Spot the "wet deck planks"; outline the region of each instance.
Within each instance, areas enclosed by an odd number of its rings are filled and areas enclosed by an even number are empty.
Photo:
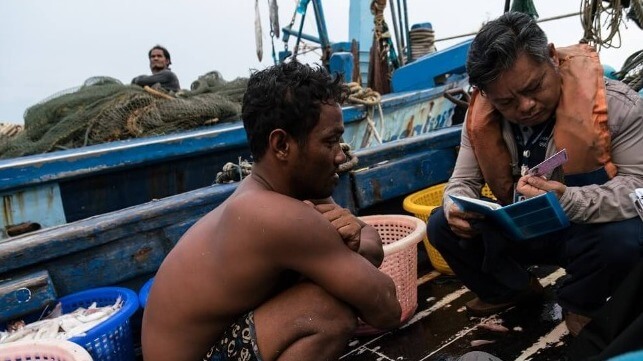
[[[566,343],[570,337],[562,319],[560,307],[556,304],[554,292],[557,281],[564,277],[564,272],[554,267],[544,267],[534,269],[546,291],[544,300],[529,306],[513,308],[486,318],[468,317],[464,308],[465,303],[475,296],[455,278],[444,276],[434,277],[429,267],[421,267],[418,281],[418,308],[414,316],[399,329],[374,336],[357,337],[351,340],[341,360],[346,361],[390,361],[407,360],[411,361],[456,360],[460,356],[470,351],[478,350],[488,352],[504,360],[564,360]],[[491,331],[481,326],[486,323],[499,323],[508,328],[507,332]],[[475,340],[485,340],[494,342],[475,347],[470,344]]]

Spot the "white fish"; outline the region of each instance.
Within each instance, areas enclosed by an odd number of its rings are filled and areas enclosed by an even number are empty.
[[[280,37],[280,30],[279,26],[278,9],[277,0],[269,0],[269,14],[272,31],[273,31],[275,36],[278,38]]]
[[[491,322],[487,323],[484,323],[480,324],[480,328],[496,332],[508,332],[509,330],[508,328],[499,323],[496,323]]]
[[[472,347],[477,347],[482,345],[495,343],[495,341],[491,340],[485,340],[479,339],[481,340],[472,340],[470,343]]]
[[[33,334],[37,333],[37,329],[27,328],[25,327],[13,332],[11,332],[9,336],[4,338],[2,342],[5,343],[11,342],[19,340],[29,340],[33,339]]]
[[[21,340],[56,339],[67,339],[84,333],[107,319],[116,312],[123,306],[123,300],[119,297],[114,304],[103,307],[98,307],[95,303],[91,305],[86,309],[81,307],[72,312],[55,317],[48,316],[41,320],[24,325],[17,322],[15,323],[16,327],[5,332],[0,332],[0,343],[4,343]]]
[[[47,317],[49,319],[59,317],[62,315],[63,315],[62,308],[62,303],[58,302],[55,306],[52,311]]]
[[[261,61],[263,56],[262,33],[260,16],[259,9],[259,0],[255,0],[255,35],[256,47],[256,51],[258,58],[259,61]]]

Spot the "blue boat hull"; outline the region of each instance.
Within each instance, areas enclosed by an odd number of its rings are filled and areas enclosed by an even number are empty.
[[[9,237],[7,227],[27,223],[42,228],[68,223],[211,185],[224,164],[250,158],[244,130],[240,121],[202,129],[157,137],[127,140],[82,148],[0,161],[0,194],[4,204],[0,225],[0,239]],[[449,127],[453,122],[456,107],[441,95],[447,90],[466,86],[466,78],[462,77],[446,85],[432,89],[393,94],[383,97],[382,110],[385,120],[380,119],[379,110],[372,111],[372,118],[383,141],[380,145],[373,132],[368,129],[368,109],[361,105],[344,107],[345,139],[359,155],[359,167],[362,171],[351,174],[351,181],[342,183],[336,197],[338,202],[354,211],[443,180],[445,172],[431,180],[427,172],[438,173],[436,169],[444,169],[454,158],[448,154],[436,164],[422,163],[422,156],[413,158],[415,153],[426,150],[412,147],[416,137]],[[445,152],[431,145],[430,151]],[[395,149],[401,146],[405,153]],[[458,143],[454,137],[453,147]]]
[[[0,161],[0,194],[4,204],[0,228],[0,322],[38,310],[56,298],[89,288],[110,285],[139,286],[155,272],[166,255],[191,225],[226,199],[236,188],[236,183],[211,185],[224,164],[250,158],[244,130],[240,121],[164,136],[128,140],[64,151]],[[446,85],[391,94],[382,97],[381,111],[360,105],[343,107],[346,140],[359,160],[357,167],[341,175],[333,196],[338,203],[358,214],[366,214],[389,202],[401,203],[399,198],[412,192],[447,180],[455,163],[464,112],[444,97],[445,92],[467,87],[466,76],[452,75]],[[16,225],[26,225],[41,229],[18,235],[9,234]]]

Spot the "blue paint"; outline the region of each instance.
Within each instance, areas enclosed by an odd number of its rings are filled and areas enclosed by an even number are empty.
[[[416,29],[425,29],[432,30],[432,24],[429,22],[423,22],[425,23],[421,23],[415,24],[411,26],[411,30]]]
[[[420,58],[413,62],[399,68],[393,73],[391,83],[394,92],[417,90],[434,87],[437,85],[435,79],[446,74],[462,74],[466,72],[465,66],[466,58],[472,40],[468,40],[443,50],[428,54]]]
[[[61,195],[59,187],[57,183],[47,183],[30,187],[26,187],[12,192],[5,192],[0,194],[3,203],[2,212],[0,219],[0,239],[7,238],[6,227],[28,222],[40,224],[41,229],[67,223]]]
[[[24,274],[10,278],[4,278],[0,280],[0,328],[2,328],[2,323],[12,319],[16,319],[34,312],[42,311],[43,308],[56,300],[57,296],[54,286],[49,274],[45,269],[34,273]]]
[[[330,58],[329,65],[329,69],[332,74],[338,73],[343,75],[343,79],[348,83],[352,79],[353,73],[353,55],[349,52],[338,52],[332,54]]]
[[[602,65],[603,69],[603,75],[608,78],[611,79],[618,80],[615,74],[616,71],[615,68],[609,65],[605,64]]]
[[[316,24],[320,40],[320,44],[323,50],[330,46],[330,41],[328,35],[323,8],[321,4],[321,0],[312,0],[313,8],[315,15]]]
[[[362,82],[361,86],[366,86],[368,78],[369,51],[373,36],[373,23],[374,17],[370,10],[371,0],[351,0],[349,8],[349,41],[357,40],[359,46],[358,53],[359,69],[354,69],[360,73]]]

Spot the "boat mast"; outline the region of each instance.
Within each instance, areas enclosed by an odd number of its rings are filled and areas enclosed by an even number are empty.
[[[357,39],[359,46],[358,60],[359,62],[359,73],[361,74],[362,86],[365,87],[367,83],[370,52],[370,44],[372,43],[373,33],[373,25],[374,17],[370,10],[371,0],[351,0],[349,10],[349,40]]]

